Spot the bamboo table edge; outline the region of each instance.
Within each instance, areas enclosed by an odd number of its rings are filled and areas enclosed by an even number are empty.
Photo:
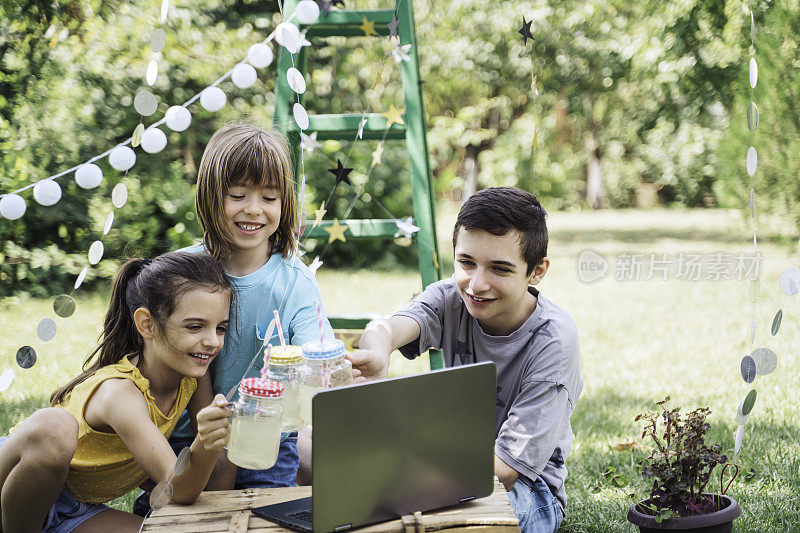
[[[207,492],[202,492],[195,504],[185,505],[172,503],[153,512],[143,525],[142,532],[218,532],[241,533],[257,531],[273,533],[291,531],[251,513],[251,509],[262,506],[310,496],[311,486],[295,487],[270,488]],[[455,506],[423,513],[417,531],[446,531],[450,530],[467,531],[519,531],[517,519],[504,488],[495,476],[493,492],[490,496]],[[351,530],[366,533],[382,533],[414,531],[408,524],[408,517],[405,517]]]

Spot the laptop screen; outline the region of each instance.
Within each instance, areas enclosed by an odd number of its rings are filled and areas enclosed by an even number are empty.
[[[312,458],[313,474],[312,511],[314,531],[333,531],[397,518],[404,515],[454,505],[466,500],[488,496],[493,490],[494,442],[496,395],[496,369],[494,363],[481,363],[434,371],[419,375],[365,383],[321,392],[313,398],[313,437]]]

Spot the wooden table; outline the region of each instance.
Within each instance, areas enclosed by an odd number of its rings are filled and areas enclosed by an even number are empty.
[[[310,486],[288,488],[203,492],[193,505],[170,504],[154,512],[146,521],[143,532],[226,532],[233,533],[290,531],[252,514],[249,509],[312,495]],[[503,486],[495,478],[495,490],[489,497],[462,504],[458,506],[422,514],[419,521],[425,528],[416,526],[412,516],[357,529],[362,532],[398,533],[424,531],[519,531],[517,520]]]

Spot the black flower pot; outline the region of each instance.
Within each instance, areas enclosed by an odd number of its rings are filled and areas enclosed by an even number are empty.
[[[735,500],[727,496],[710,495],[716,500],[721,500],[721,509],[715,512],[707,514],[685,517],[670,518],[656,524],[655,517],[645,512],[643,505],[649,502],[646,500],[631,506],[627,515],[627,520],[638,527],[641,533],[659,533],[664,531],[675,530],[690,531],[700,533],[731,533],[734,519],[741,515],[741,508]]]

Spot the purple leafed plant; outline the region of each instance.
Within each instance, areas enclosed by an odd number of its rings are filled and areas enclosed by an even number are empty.
[[[715,467],[727,463],[727,456],[721,453],[721,447],[716,444],[707,446],[704,437],[710,426],[706,421],[711,409],[704,407],[698,408],[681,417],[679,407],[668,409],[667,404],[671,399],[668,395],[664,400],[655,403],[661,408],[661,412],[650,412],[637,415],[635,421],[643,421],[644,427],[642,438],[650,437],[654,444],[654,450],[646,459],[641,473],[644,477],[653,479],[653,485],[645,512],[665,518],[669,515],[681,517],[710,513],[719,510],[719,498],[704,493]]]

